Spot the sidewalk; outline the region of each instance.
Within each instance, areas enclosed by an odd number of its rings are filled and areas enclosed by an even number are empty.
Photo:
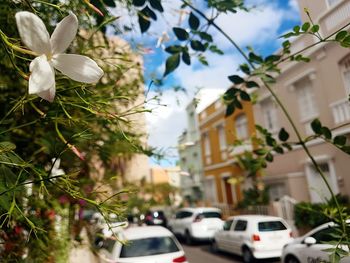
[[[81,233],[80,236],[81,236],[83,240],[81,244],[77,243],[73,243],[71,251],[69,257],[69,263],[98,263],[98,260],[96,256],[91,252],[86,229],[84,228]]]

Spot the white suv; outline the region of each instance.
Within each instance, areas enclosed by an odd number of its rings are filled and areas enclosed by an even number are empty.
[[[275,258],[281,257],[283,245],[293,241],[291,228],[288,225],[282,218],[269,216],[255,215],[241,215],[231,217],[226,220],[223,230],[219,231],[215,234],[212,246],[213,250],[216,251],[220,250],[243,256],[243,261],[248,263],[253,262],[257,259]]]
[[[175,215],[175,217],[170,220],[168,224],[169,229],[177,235],[179,235],[185,238],[187,244],[192,244],[196,240],[211,240],[214,236],[215,232],[223,228],[223,223],[224,223],[221,219],[221,210],[216,208],[204,207],[198,208],[184,208],[179,210]]]

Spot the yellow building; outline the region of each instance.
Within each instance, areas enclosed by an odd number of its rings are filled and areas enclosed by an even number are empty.
[[[201,140],[203,165],[204,177],[203,182],[205,193],[205,198],[208,204],[217,206],[224,205],[235,205],[242,197],[240,184],[232,184],[233,178],[239,178],[245,174],[236,163],[235,156],[242,153],[247,150],[251,152],[252,148],[249,138],[255,131],[253,111],[251,103],[247,102],[242,102],[243,107],[242,111],[237,109],[231,116],[225,118],[226,107],[220,98],[200,112],[198,117]],[[243,140],[247,140],[248,143],[240,146],[232,147],[236,139]]]

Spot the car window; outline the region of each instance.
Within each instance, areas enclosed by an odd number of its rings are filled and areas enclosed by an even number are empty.
[[[282,222],[277,220],[278,221],[269,221],[259,222],[258,225],[258,230],[261,232],[277,231],[282,230],[286,230],[287,228]]]
[[[230,230],[233,220],[228,220],[224,222],[223,230],[224,229],[226,231]]]
[[[179,249],[172,237],[153,237],[151,238],[139,239],[130,241],[130,243],[123,245],[121,251],[120,258],[138,257],[145,256],[156,255],[160,254],[171,253],[179,251]]]
[[[112,253],[114,246],[116,242],[116,240],[110,238],[106,238],[108,239],[103,240],[103,248],[107,250],[110,253]]]
[[[234,231],[245,231],[247,228],[247,221],[245,220],[238,220],[234,228]]]
[[[201,217],[202,218],[221,218],[221,214],[218,212],[203,212],[199,214]]]
[[[178,211],[175,215],[175,218],[178,219],[182,218],[183,217],[183,213],[181,210],[179,213]]]
[[[340,240],[333,236],[333,235],[337,233],[335,227],[329,227],[324,229],[323,229],[313,234],[312,237],[315,238],[317,243],[324,243],[332,241],[336,241]]]
[[[187,218],[192,216],[194,214],[192,212],[184,211],[183,213],[183,217],[181,218]]]

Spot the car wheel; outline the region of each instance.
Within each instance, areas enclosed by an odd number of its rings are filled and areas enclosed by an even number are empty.
[[[243,248],[242,254],[243,260],[244,263],[254,263],[255,261],[255,259],[250,249],[248,248]]]
[[[194,241],[193,243],[193,239],[189,231],[187,230],[186,229],[185,237],[185,241],[187,245],[193,245]]]
[[[287,256],[284,262],[285,263],[300,263],[300,261],[295,257],[291,255]]]
[[[211,248],[210,246],[212,252],[215,253],[219,252],[219,249],[216,241],[214,239],[211,244]]]

